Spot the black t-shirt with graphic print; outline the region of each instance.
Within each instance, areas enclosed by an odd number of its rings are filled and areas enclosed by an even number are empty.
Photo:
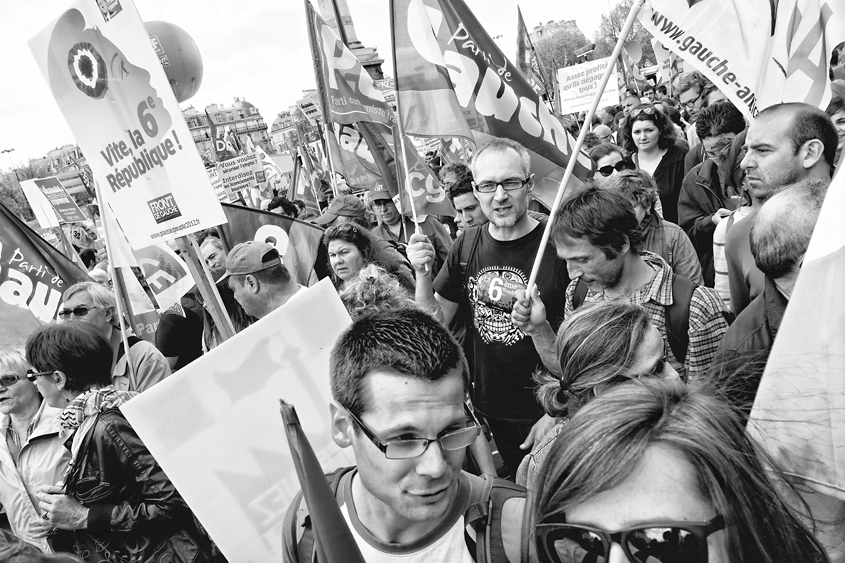
[[[446,299],[459,304],[458,314],[466,316],[467,335],[464,344],[474,384],[473,403],[482,414],[491,418],[520,423],[533,423],[544,413],[534,395],[533,373],[542,363],[531,338],[512,323],[511,314],[517,289],[525,289],[542,237],[544,225],[538,224],[532,232],[519,239],[511,241],[497,241],[488,233],[488,225],[471,228],[457,239],[434,283],[434,290]],[[566,290],[569,280],[565,262],[558,257],[550,242],[546,247],[537,282],[550,324],[556,330],[563,317]]]

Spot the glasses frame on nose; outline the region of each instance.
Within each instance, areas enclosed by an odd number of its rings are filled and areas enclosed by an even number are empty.
[[[382,442],[370,428],[365,424],[355,415],[347,409],[348,414],[359,427],[371,442],[383,453],[386,459],[396,460],[407,459],[412,459],[423,455],[427,450],[429,445],[434,442],[438,442],[443,451],[450,451],[462,449],[472,444],[481,432],[481,426],[472,410],[467,403],[464,403],[464,408],[467,414],[469,414],[473,421],[473,425],[447,433],[435,439],[394,440],[389,442]],[[444,445],[443,440],[454,435],[465,433],[469,434],[470,430],[474,431],[473,437],[466,444],[453,448],[448,448]],[[405,456],[406,455],[394,456],[389,455],[389,451],[396,448],[390,448],[391,445],[410,445],[413,444],[420,444],[421,450],[417,454]]]
[[[96,306],[88,306],[82,305],[71,309],[62,309],[58,311],[57,316],[63,320],[67,320],[72,316],[79,318],[87,316],[90,311],[94,309],[103,309],[102,307]]]
[[[499,182],[488,182],[472,183],[473,187],[480,193],[495,193],[500,185],[505,191],[514,191],[524,188],[533,178],[533,174],[524,179],[514,178],[509,178]]]
[[[55,370],[51,370],[47,371],[37,372],[33,369],[28,369],[25,378],[31,382],[35,383],[38,377],[48,375],[55,373]]]
[[[611,532],[592,526],[567,523],[562,513],[557,513],[540,521],[536,526],[535,531],[538,543],[537,548],[545,552],[546,560],[555,563],[570,563],[569,559],[563,560],[556,551],[555,543],[563,538],[563,531],[573,529],[585,531],[595,535],[601,540],[603,547],[603,555],[587,552],[595,557],[603,557],[604,561],[609,561],[612,543],[620,545],[628,560],[633,563],[646,563],[632,552],[629,540],[633,534],[646,530],[657,530],[666,529],[686,531],[696,540],[697,553],[691,558],[685,553],[678,554],[678,558],[665,560],[656,558],[661,563],[708,563],[707,537],[716,532],[726,528],[725,517],[718,515],[706,522],[656,522]],[[646,560],[652,560],[652,554]],[[579,545],[584,551],[588,550]]]
[[[681,104],[685,109],[690,110],[695,109],[697,102],[701,99],[704,94],[703,88],[697,97],[687,102],[682,102]]]

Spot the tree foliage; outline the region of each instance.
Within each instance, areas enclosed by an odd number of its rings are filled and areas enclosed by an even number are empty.
[[[576,58],[575,51],[585,46],[588,42],[585,35],[577,26],[563,28],[553,35],[536,43],[534,47],[541,62],[548,73],[554,73],[557,69],[574,64]]]
[[[593,58],[601,58],[610,56],[633,4],[634,0],[620,0],[618,4],[608,13],[602,15],[600,25],[594,37],[596,48]],[[651,43],[652,35],[636,20],[626,40],[636,40],[641,44],[643,53],[642,58],[638,66],[642,68],[656,64],[656,58]]]
[[[36,177],[31,166],[26,166],[10,172],[0,175],[0,202],[16,215],[23,218],[26,222],[34,219],[34,214],[31,209],[20,185],[19,180],[24,180]]]

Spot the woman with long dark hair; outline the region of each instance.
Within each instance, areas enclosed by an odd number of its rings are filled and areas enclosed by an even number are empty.
[[[625,125],[625,147],[637,168],[643,170],[652,176],[658,187],[663,210],[663,218],[674,223],[678,223],[677,203],[684,175],[684,159],[688,149],[686,142],[678,139],[673,124],[663,112],[662,106],[648,105],[637,106],[630,112]]]
[[[345,282],[354,278],[365,265],[374,264],[382,268],[395,277],[413,295],[415,288],[413,275],[408,265],[401,262],[397,257],[397,253],[389,252],[385,243],[376,238],[372,233],[354,223],[345,223],[330,228],[325,232],[323,240],[328,252],[332,279],[337,287],[341,287]]]

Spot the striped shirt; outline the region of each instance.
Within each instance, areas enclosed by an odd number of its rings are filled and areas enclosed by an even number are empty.
[[[740,207],[732,212],[729,216],[725,218],[717,224],[713,236],[713,250],[715,274],[714,281],[714,289],[722,300],[725,306],[726,310],[731,311],[730,287],[728,273],[728,265],[725,253],[725,243],[728,230],[734,223],[738,222],[751,213],[751,207]]]
[[[662,336],[670,364],[684,377],[691,381],[704,377],[717,350],[721,340],[728,327],[725,315],[726,310],[719,296],[713,289],[699,286],[693,292],[690,307],[688,336],[689,340],[687,355],[683,365],[675,358],[669,345],[665,315],[665,307],[672,304],[673,298],[671,276],[672,271],[668,264],[658,255],[648,252],[641,252],[641,257],[646,264],[653,268],[656,272],[652,280],[637,290],[624,296],[631,302],[642,306],[648,313],[652,323],[658,330]],[[573,313],[572,302],[578,280],[574,280],[568,285],[564,314],[564,319]],[[605,300],[605,293],[588,290],[584,299],[584,303],[596,303]]]

